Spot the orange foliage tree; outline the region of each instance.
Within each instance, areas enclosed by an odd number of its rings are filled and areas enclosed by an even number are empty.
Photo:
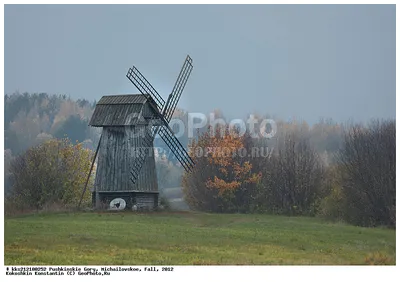
[[[214,128],[209,127],[207,131],[199,135],[198,140],[192,140],[189,146],[189,154],[194,160],[196,164],[193,171],[184,175],[183,180],[183,188],[186,201],[192,209],[215,212],[247,212],[251,207],[251,198],[255,189],[261,178],[261,174],[253,171],[251,161],[248,154],[249,148],[251,141],[247,134],[240,136],[236,131],[232,132],[227,126],[221,127]]]

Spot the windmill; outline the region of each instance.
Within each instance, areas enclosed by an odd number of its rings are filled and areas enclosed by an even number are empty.
[[[183,146],[174,134],[169,124],[193,67],[191,57],[187,56],[173,88],[166,101],[162,97],[135,66],[129,69],[126,76],[140,92],[140,94],[103,96],[96,105],[94,112],[89,123],[92,127],[102,127],[102,133],[82,195],[79,205],[80,206],[97,154],[98,156],[95,183],[92,195],[93,202],[98,207],[102,203],[115,210],[128,208],[137,209],[143,208],[152,209],[158,205],[158,190],[153,143],[155,135],[158,134],[166,144],[186,171],[191,171],[194,163]]]

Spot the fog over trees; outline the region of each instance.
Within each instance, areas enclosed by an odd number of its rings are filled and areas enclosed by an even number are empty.
[[[340,124],[330,119],[323,119],[312,125],[300,120],[286,121],[273,118],[275,129],[271,127],[260,128],[260,122],[255,124],[253,132],[247,127],[242,135],[238,127],[229,127],[229,120],[224,119],[223,110],[214,110],[214,117],[226,121],[226,125],[208,123],[200,129],[195,130],[193,138],[188,138],[188,112],[182,109],[176,111],[174,118],[180,120],[184,130],[178,136],[183,145],[187,147],[196,164],[193,173],[185,173],[167,147],[157,137],[155,141],[156,166],[161,196],[166,188],[183,186],[184,198],[191,209],[212,212],[268,213],[275,214],[319,216],[332,220],[343,220],[357,225],[370,226],[382,225],[395,226],[395,121],[374,119],[367,123],[352,123]],[[70,206],[78,199],[100,136],[100,130],[87,125],[97,102],[83,99],[74,100],[64,95],[15,93],[5,96],[5,192],[7,203],[13,203],[13,207],[39,210],[54,203]],[[250,116],[259,120],[273,119],[267,114]],[[270,133],[275,130],[269,139],[261,136],[263,132]],[[90,197],[85,195],[86,203],[90,205]],[[176,132],[183,129],[172,126]]]

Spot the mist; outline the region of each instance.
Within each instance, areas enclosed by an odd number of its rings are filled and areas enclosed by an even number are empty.
[[[373,118],[395,118],[395,5],[253,5],[249,6],[197,5],[67,5],[5,5],[5,94],[16,92],[63,94],[75,99],[99,100],[103,95],[139,93],[125,76],[129,67],[135,65],[165,98],[171,91],[187,53],[193,58],[194,69],[178,106],[190,112],[207,113],[219,108],[228,119],[242,118],[251,113],[267,114],[279,117],[284,120],[301,119],[311,124],[316,122],[322,117],[328,117],[340,122],[350,120],[365,122]]]

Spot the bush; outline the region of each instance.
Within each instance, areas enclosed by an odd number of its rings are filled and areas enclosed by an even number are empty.
[[[161,196],[160,198],[160,202],[159,209],[166,210],[170,210],[171,208],[169,200],[164,196]]]
[[[76,206],[80,198],[90,168],[93,152],[82,148],[81,144],[74,145],[67,139],[52,139],[29,149],[23,154],[15,158],[11,163],[10,170],[13,184],[11,194],[7,201],[11,203],[14,209],[31,209],[40,210],[46,207],[57,205],[58,207],[61,205],[68,207]],[[84,197],[85,203],[90,203],[91,196],[88,190]],[[91,181],[93,184],[93,176]]]
[[[345,217],[344,213],[345,209],[345,200],[342,188],[338,186],[334,186],[331,191],[329,195],[325,197],[320,201],[319,208],[319,215],[320,215],[325,218],[331,220],[337,220],[339,221],[344,219]]]
[[[345,211],[345,197],[340,179],[340,167],[336,165],[331,165],[325,169],[324,176],[324,181],[320,196],[321,196],[317,203],[318,215],[326,219],[334,221],[341,221],[345,219],[344,213]]]

